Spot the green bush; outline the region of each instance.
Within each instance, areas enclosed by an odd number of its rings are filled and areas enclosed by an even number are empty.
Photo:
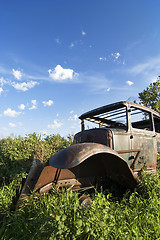
[[[52,155],[66,147],[71,145],[72,143],[72,137],[68,135],[67,139],[66,139],[58,134],[54,135],[51,135],[44,138],[43,136],[33,133],[28,135],[24,138],[21,137],[15,138],[8,137],[8,138],[0,140],[0,169],[1,167],[0,174],[0,186],[2,183],[6,184],[10,182],[18,173],[28,172],[30,168],[31,163],[34,157],[44,162],[46,162]]]

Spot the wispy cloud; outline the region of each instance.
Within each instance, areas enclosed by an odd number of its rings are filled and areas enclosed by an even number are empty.
[[[4,115],[10,117],[16,117],[22,113],[20,112],[15,112],[17,111],[10,109],[12,108],[8,108],[8,109],[4,111]]]
[[[61,42],[59,38],[56,38],[55,40],[57,44],[61,44]]]
[[[129,71],[130,73],[135,75],[140,74],[147,74],[152,72],[153,74],[153,72],[157,74],[159,71],[160,73],[160,57],[155,57],[157,58],[151,58],[146,61],[136,65],[129,69]]]
[[[12,68],[12,73],[14,77],[18,80],[20,80],[22,77],[22,75],[21,71],[13,69]]]
[[[102,61],[107,61],[107,58],[105,57],[99,57],[99,60]]]
[[[142,40],[135,41],[131,43],[128,45],[127,44],[126,51],[130,51],[134,49],[135,47],[136,49],[138,45],[142,44],[143,40],[141,39]]]
[[[15,123],[11,123],[10,121],[9,126],[12,127],[16,127],[16,124]]]
[[[55,129],[60,128],[63,124],[63,123],[57,120],[55,120],[54,119],[53,124],[49,124],[48,127],[48,128]]]
[[[51,100],[47,101],[42,101],[42,102],[44,106],[44,107],[53,105],[54,102]]]
[[[24,110],[26,106],[23,104],[21,104],[17,107],[21,110]]]
[[[158,76],[160,75],[160,57],[154,57],[156,58],[151,58],[136,65],[127,69],[126,68],[126,72],[133,76],[139,76],[142,80],[147,82],[148,83],[156,81]]]
[[[18,83],[12,82],[11,86],[12,85],[15,89],[22,91],[27,91],[32,88],[39,84],[38,82],[34,81],[29,81],[31,82],[26,82]]]
[[[37,100],[31,100],[31,102],[32,106],[28,109],[30,110],[37,109]]]
[[[71,79],[72,80],[78,77],[80,75],[77,73],[72,69],[65,69],[59,65],[57,65],[53,70],[51,69],[48,70],[49,74],[49,77],[55,81],[64,81],[68,79]]]
[[[0,79],[0,85],[2,86],[8,82],[2,77]]]
[[[73,41],[69,44],[69,48],[72,49],[75,47],[77,47],[83,44],[83,41],[81,40],[75,40],[77,41]],[[84,36],[84,35],[83,34],[83,36]]]
[[[123,61],[120,59],[121,55],[119,52],[114,52],[112,53],[107,56],[99,57],[99,58],[100,61],[104,61],[116,63],[120,63],[124,64],[124,59]]]
[[[76,121],[78,119],[78,115],[76,114],[74,115],[69,117],[68,120],[71,121]]]
[[[0,86],[0,96],[1,94],[3,91],[3,90]]]
[[[119,59],[120,55],[120,53],[118,52],[116,53],[111,53],[111,57],[112,55],[114,59],[117,60]]]
[[[98,93],[103,93],[107,91],[107,90],[110,91],[111,86],[112,82],[111,78],[110,80],[103,74],[102,74],[95,72],[87,72],[89,73],[84,73],[82,74],[81,72],[80,77],[80,79],[82,79],[84,84],[87,85],[87,86],[91,92]]]
[[[72,49],[75,45],[75,43],[71,42],[71,45],[70,43],[69,48],[71,48]]]

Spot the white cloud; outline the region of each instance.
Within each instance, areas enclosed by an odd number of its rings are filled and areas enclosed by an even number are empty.
[[[26,91],[30,89],[39,84],[38,82],[34,81],[29,81],[31,82],[27,82],[17,83],[13,82],[12,85],[15,89],[22,91]]]
[[[11,127],[16,127],[16,124],[10,122],[9,125]]]
[[[75,74],[74,70],[70,69],[65,69],[59,65],[57,65],[54,70],[49,69],[49,71],[48,69],[49,75],[53,80],[58,81],[63,81],[67,79],[71,79],[72,81],[72,79],[77,77],[80,75],[76,73]]]
[[[106,61],[108,59],[105,57],[99,57],[99,60],[102,61]]]
[[[108,93],[110,90],[110,88],[105,89],[107,90]]]
[[[2,77],[1,76],[0,81],[1,86],[2,86],[8,82]]]
[[[120,56],[120,53],[118,52],[116,54],[115,52],[115,57],[117,60]]]
[[[18,80],[20,80],[22,77],[22,75],[21,71],[13,69],[12,68],[12,73],[14,77]]]
[[[37,109],[37,101],[35,100],[33,100],[31,101],[32,105],[29,109],[30,110]]]
[[[75,111],[71,110],[70,113],[71,114]]]
[[[54,120],[53,124],[48,125],[48,128],[55,129],[59,128],[64,124],[61,122],[56,121],[58,120]]]
[[[86,35],[86,32],[82,31],[81,33],[83,36]]]
[[[21,110],[24,110],[26,106],[23,104],[21,104],[17,107]]]
[[[76,114],[73,116],[71,116],[67,119],[70,121],[76,121],[78,119],[78,115]]]
[[[132,81],[126,81],[126,84],[130,86],[134,84]]]
[[[114,62],[118,62],[119,57],[121,56],[119,52],[115,53],[111,53],[111,57]]]
[[[0,86],[0,96],[1,94],[3,91],[3,90]]]
[[[53,101],[51,100],[47,101],[49,102],[45,101],[41,102],[43,103],[44,107],[53,105]]]
[[[11,108],[8,108],[8,109],[4,111],[4,115],[10,117],[16,117],[22,113],[20,112],[16,112],[15,110],[11,110]]]
[[[115,53],[117,52],[113,53],[112,53],[106,57],[99,57],[99,60],[102,61],[112,62],[121,63],[121,60],[119,59],[121,55],[119,52]],[[122,63],[123,64],[125,64],[124,60]]]

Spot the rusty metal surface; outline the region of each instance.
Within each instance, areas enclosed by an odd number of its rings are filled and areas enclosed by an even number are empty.
[[[56,171],[57,169],[51,166],[46,166],[41,173],[41,175],[40,175],[36,184],[34,188],[34,190],[37,190],[45,185],[46,185],[51,182],[53,182],[55,177]]]
[[[96,128],[88,130],[87,130],[80,132],[76,134],[75,134],[74,138],[74,142],[75,144],[88,142],[99,143],[107,146],[111,148],[112,150],[112,133],[110,129],[102,128]]]
[[[55,187],[55,185],[59,186],[60,184],[62,187],[62,183],[64,183],[64,186],[68,186],[75,185],[76,180],[76,176],[68,169],[58,169],[51,166],[45,166],[40,176],[39,177],[34,189],[36,191],[43,188],[44,189],[39,191],[42,192],[47,191],[51,189],[54,184]],[[56,174],[59,170],[59,173],[57,177],[56,178]],[[74,182],[71,180],[74,179]],[[52,183],[52,185],[49,184]],[[48,188],[47,186],[48,184]]]
[[[73,173],[75,177],[83,186],[90,185],[95,185],[98,178],[101,177],[104,179],[107,177],[113,180],[126,187],[136,186],[137,182],[134,177],[132,170],[128,166],[124,159],[118,155],[118,153],[108,147],[101,144],[91,143],[84,143],[80,144],[76,144],[69,147],[61,151],[49,159],[49,164],[57,168],[62,168],[63,173],[63,169],[67,168]],[[60,178],[61,180],[61,175]]]
[[[49,165],[60,169],[69,169],[74,167],[78,165],[85,160],[90,157],[96,154],[103,153],[109,153],[113,155],[117,156],[123,161],[124,161],[123,158],[119,157],[117,153],[110,148],[101,144],[93,143],[83,143],[79,144],[76,144],[71,146],[64,149],[52,156],[49,160]]]
[[[23,199],[30,195],[34,189],[36,183],[38,179],[40,174],[41,174],[43,168],[43,164],[40,160],[36,159],[33,159],[32,165],[26,180],[23,187],[19,198],[16,206],[16,209],[20,206],[22,201],[23,201]]]
[[[32,164],[31,168],[24,185],[21,192],[21,195],[28,195],[32,192],[39,177],[39,175],[40,175],[43,168],[43,165],[41,161],[37,159],[34,159],[32,163]]]

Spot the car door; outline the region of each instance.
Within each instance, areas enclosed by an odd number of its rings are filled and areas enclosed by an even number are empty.
[[[131,112],[130,110],[131,118],[131,146],[132,150],[136,149],[138,150],[139,148],[139,153],[136,158],[135,154],[131,164],[134,171],[138,171],[142,169],[144,167],[149,170],[154,169],[156,168],[157,158],[157,145],[156,136],[154,128],[152,114],[149,112],[144,111],[140,109],[134,108],[136,107],[131,107]]]

